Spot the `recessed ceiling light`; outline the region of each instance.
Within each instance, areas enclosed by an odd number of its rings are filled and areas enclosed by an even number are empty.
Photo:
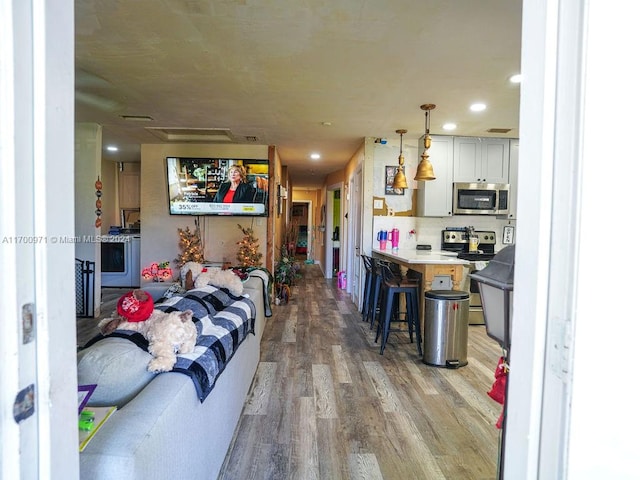
[[[447,123],[442,126],[442,128],[445,130],[449,131],[451,130],[455,130],[457,127],[458,126],[454,123]]]
[[[509,79],[511,83],[517,83],[517,84],[521,83],[522,75],[520,74],[513,74]]]
[[[310,158],[314,160],[316,160],[320,159],[320,154],[318,153],[312,153],[311,155],[310,153]]]
[[[486,104],[482,103],[475,103],[470,106],[470,110],[476,112],[480,112],[485,110],[486,108]]]
[[[118,147],[116,146],[110,145],[106,147],[107,150],[111,152],[114,152],[118,151]]]

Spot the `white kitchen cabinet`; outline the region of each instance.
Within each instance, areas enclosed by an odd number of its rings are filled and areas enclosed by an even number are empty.
[[[453,174],[454,182],[487,183],[509,183],[509,139],[502,138],[454,137],[454,169]]]
[[[128,172],[120,172],[119,177],[119,203],[121,209],[131,209],[140,208],[140,177],[138,172]]]
[[[417,216],[424,217],[444,217],[452,215],[452,187],[454,142],[452,136],[431,136],[431,146],[428,151],[429,159],[432,163],[436,179],[429,181],[417,181]],[[419,139],[418,158],[419,162],[424,149],[424,136]]]
[[[511,139],[509,143],[509,182],[510,186],[509,199],[509,208],[508,219],[516,219],[517,215],[517,185],[518,171],[519,149],[519,139]]]

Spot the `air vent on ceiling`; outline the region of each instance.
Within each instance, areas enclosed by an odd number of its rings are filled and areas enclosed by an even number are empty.
[[[147,127],[148,131],[165,141],[174,142],[216,142],[225,143],[232,142],[233,138],[229,129],[224,129],[218,128],[214,129],[210,128],[184,128],[162,127]]]
[[[257,142],[258,138],[255,136],[245,136],[246,141],[251,142]]]
[[[513,129],[509,128],[491,128],[486,131],[489,133],[494,133],[505,134],[511,131]]]
[[[127,121],[137,121],[142,122],[149,121],[153,121],[153,117],[146,115],[121,115],[121,118]]]

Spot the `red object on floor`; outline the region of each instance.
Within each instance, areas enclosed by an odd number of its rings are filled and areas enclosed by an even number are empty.
[[[502,405],[504,405],[506,392],[506,383],[508,372],[508,367],[505,361],[504,357],[500,357],[495,372],[495,380],[491,390],[487,393],[493,400]],[[502,428],[502,424],[504,415],[504,407],[496,424],[496,428]]]

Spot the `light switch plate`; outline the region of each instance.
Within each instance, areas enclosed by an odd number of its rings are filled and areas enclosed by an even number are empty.
[[[376,209],[382,209],[383,207],[383,201],[379,199],[375,199],[374,202],[373,208]]]

